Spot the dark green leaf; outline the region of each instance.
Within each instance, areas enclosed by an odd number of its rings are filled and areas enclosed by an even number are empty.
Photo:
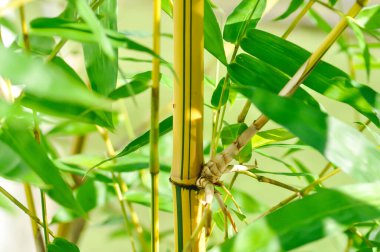
[[[288,251],[335,233],[344,231],[345,229],[358,222],[374,220],[380,218],[380,204],[378,193],[380,186],[377,182],[376,184],[367,184],[351,185],[335,189],[322,189],[317,193],[292,203],[284,207],[262,219],[249,225],[246,229],[240,231],[237,235],[220,246],[210,251],[233,252],[258,251],[262,252],[283,251]]]
[[[306,86],[332,99],[348,104],[367,117],[379,127],[380,123],[377,113],[372,106],[368,104],[367,99],[361,91],[348,81],[342,82],[342,79],[350,80],[349,76],[339,69],[325,62],[321,61],[315,68],[309,76],[304,82]],[[262,60],[283,72],[289,76],[293,76],[301,65],[311,56],[309,52],[290,42],[265,32],[257,30],[251,30],[243,40],[241,45],[243,49],[252,55]],[[366,86],[367,92],[372,96],[376,96],[377,92]],[[290,58],[288,55],[292,55]]]
[[[253,57],[246,54],[241,54],[236,57],[235,62],[229,65],[228,71],[233,81],[240,84],[248,86],[260,87],[277,94],[282,88],[289,80],[290,78],[286,75],[270,65],[258,59]],[[305,91],[301,88],[295,92],[294,97],[303,101],[307,104],[311,105],[315,107],[319,107],[319,105],[315,99]]]
[[[268,117],[286,128],[306,144],[310,145],[322,154],[331,162],[353,177],[361,181],[375,181],[380,180],[380,171],[377,166],[380,162],[380,152],[376,146],[369,141],[358,131],[346,125],[340,121],[293,98],[280,97],[264,90],[257,88],[239,87],[235,89],[243,94],[263,112]]]
[[[220,105],[223,106],[227,103],[229,95],[229,88],[230,82],[226,83],[226,86],[224,92],[223,91],[223,87],[225,84],[225,78],[222,78],[218,84],[212,95],[211,101],[211,105],[218,109],[219,105],[220,100],[221,100],[221,104]],[[223,96],[222,98],[222,94],[223,92]]]
[[[97,192],[94,179],[89,178],[78,188],[77,195],[77,200],[80,204],[82,206],[83,210],[87,212],[93,209],[97,206]]]
[[[111,93],[110,92],[109,98],[114,99],[127,98],[138,94],[143,92],[151,87],[152,76],[152,72],[150,71],[149,71],[137,74],[130,79],[127,84],[123,85],[119,87]],[[162,76],[163,75],[160,75],[160,80]]]
[[[249,127],[246,124],[242,123],[237,123],[239,124],[234,124],[226,126],[221,130],[220,136],[223,146],[227,146],[235,141],[238,136],[245,130]],[[239,153],[239,154],[234,157],[239,163],[245,163],[249,161],[251,159],[252,155],[252,144],[250,141]]]
[[[224,49],[223,41],[221,33],[220,28],[215,15],[212,9],[208,0],[206,0],[204,4],[204,37],[205,35],[204,41],[204,45],[207,50],[208,51],[219,60],[222,64],[227,65],[227,61]]]
[[[332,6],[334,6],[337,2],[339,0],[329,0],[329,4]]]
[[[228,17],[226,21],[223,32],[223,39],[229,42],[234,44],[238,43],[245,34],[244,34],[247,30],[255,28],[261,17],[265,9],[266,5],[266,0],[242,0],[236,8],[232,12]]]
[[[284,19],[288,17],[293,13],[303,4],[304,0],[291,0],[291,2],[289,6],[288,7],[285,12],[275,19],[278,20]]]
[[[79,248],[74,244],[62,238],[57,237],[54,240],[51,244],[48,245],[48,252],[80,252]]]

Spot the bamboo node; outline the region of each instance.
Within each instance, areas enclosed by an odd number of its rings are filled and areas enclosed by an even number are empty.
[[[181,180],[181,181],[176,179],[172,177],[170,177],[169,180],[172,184],[178,187],[188,190],[199,191],[200,189],[199,187],[194,184],[194,182],[192,183],[187,183]]]

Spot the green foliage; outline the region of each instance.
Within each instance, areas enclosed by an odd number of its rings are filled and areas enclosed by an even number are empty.
[[[74,244],[62,238],[58,238],[60,237],[54,239],[53,243],[49,244],[48,247],[48,252],[78,252],[80,251],[78,247]]]
[[[285,12],[278,17],[277,16],[276,20],[280,20],[284,19],[288,17],[293,13],[303,4],[304,0],[291,0],[291,2]]]
[[[233,142],[242,132],[248,128],[247,124],[242,123],[238,123],[240,124],[236,124],[225,126],[222,130],[220,134],[220,136],[223,146],[227,146]],[[252,153],[252,144],[248,143],[240,152],[235,158],[239,163],[243,163],[247,162],[251,159]]]

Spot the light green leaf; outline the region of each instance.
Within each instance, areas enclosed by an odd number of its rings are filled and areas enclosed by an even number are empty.
[[[249,127],[246,124],[242,123],[237,123],[239,124],[234,124],[226,126],[221,130],[220,137],[221,140],[223,145],[227,146],[234,142],[239,135],[245,130]],[[234,158],[236,160],[240,163],[245,163],[249,161],[251,159],[252,155],[252,145],[250,141]]]
[[[364,8],[360,12],[355,19],[358,24],[359,24],[363,27],[369,30],[375,30],[380,28],[380,6],[379,4],[375,4]]]
[[[378,195],[380,188],[380,184],[362,184],[345,186],[340,188],[332,189],[322,189],[315,194],[289,204],[273,213],[258,221],[251,224],[245,229],[240,231],[237,235],[220,246],[211,250],[213,252],[236,252],[255,251],[259,252],[288,251],[330,235],[342,232],[352,225],[358,222],[374,220],[380,218],[380,203]]]
[[[80,204],[85,212],[87,212],[93,209],[98,205],[97,202],[98,195],[97,194],[97,190],[95,186],[95,182],[93,178],[88,178],[78,189],[77,194],[76,196],[77,200]]]
[[[79,248],[74,244],[62,238],[58,237],[54,239],[54,241],[50,244],[48,246],[48,252],[80,252]]]
[[[368,102],[369,98],[377,95],[377,92],[368,87],[366,93],[361,92],[351,81],[346,81],[342,82],[342,80],[350,80],[349,76],[341,70],[325,62],[321,61],[315,68],[303,83],[308,87],[319,93],[331,98],[349,105],[367,117],[378,126],[380,125],[378,112]],[[310,53],[302,48],[290,42],[265,32],[257,30],[250,30],[247,35],[242,41],[241,45],[243,49],[252,55],[280,70],[289,76],[293,76],[301,65],[308,59]],[[292,58],[287,56],[292,54]]]
[[[284,19],[288,17],[293,13],[303,4],[304,0],[292,0],[285,12],[275,19],[275,20],[279,20]]]
[[[161,0],[161,3],[162,7],[161,5],[162,10],[170,16],[168,17],[173,17],[173,7],[171,1],[172,0]]]
[[[0,74],[4,77],[9,78],[13,84],[21,84],[26,85],[25,89],[25,93],[43,99],[54,102],[59,102],[83,106],[89,108],[95,108],[106,109],[110,105],[109,101],[92,93],[84,86],[77,79],[61,68],[53,63],[45,63],[40,59],[24,54],[16,53],[8,49],[0,47],[0,59],[8,64],[0,64]],[[13,67],[15,66],[23,66],[21,67]]]
[[[241,38],[246,34],[242,34],[250,29],[254,29],[261,18],[266,6],[266,0],[242,0],[236,7],[228,17],[225,24],[223,32],[223,39],[231,43],[235,44],[239,42]]]
[[[53,135],[67,136],[76,135],[83,135],[96,131],[96,127],[93,125],[85,123],[83,123],[75,121],[64,121],[64,122],[56,124],[47,134],[48,136]]]
[[[151,207],[151,196],[149,192],[128,191],[125,195],[126,200],[129,202],[140,204],[149,207]],[[164,195],[160,194],[158,202],[159,202],[159,208],[161,211],[173,213],[173,203],[171,195]]]
[[[62,178],[57,167],[54,164],[48,157],[42,147],[35,140],[30,132],[22,128],[22,125],[16,124],[17,125],[12,124],[7,126],[7,128],[3,128],[2,132],[0,135],[0,140],[14,151],[22,160],[26,164],[36,173],[47,186],[46,191],[49,196],[58,203],[79,213],[83,211],[74,197],[70,188]]]
[[[283,128],[276,128],[278,129],[273,129],[265,131],[258,132],[251,140],[253,149],[254,148],[258,148],[267,145],[284,141],[295,138],[295,136],[285,129]]]
[[[206,0],[204,3],[204,45],[207,50],[208,51],[219,60],[222,64],[227,65],[227,61],[224,49],[223,41],[219,25],[217,21],[216,17],[208,0]]]
[[[299,137],[300,140],[316,149],[331,162],[356,179],[363,181],[375,181],[380,180],[380,171],[377,166],[380,162],[380,152],[378,148],[368,140],[359,132],[353,128],[346,125],[340,121],[293,98],[280,97],[274,94],[258,88],[236,87],[236,90],[246,96],[260,110],[268,117],[286,128],[295,135]]]
[[[111,43],[108,39],[105,30],[88,4],[86,0],[70,0],[70,2],[75,3],[78,13],[82,19],[86,22],[94,35],[100,46],[104,52],[108,57],[112,59],[115,57],[113,49]],[[109,2],[111,1],[106,1]]]

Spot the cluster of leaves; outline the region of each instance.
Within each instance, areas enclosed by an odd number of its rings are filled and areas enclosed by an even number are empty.
[[[19,37],[8,47],[0,46],[0,58],[5,64],[0,64],[0,74],[5,81],[22,90],[18,97],[0,100],[0,176],[10,180],[30,184],[43,190],[62,207],[53,217],[51,224],[69,223],[78,218],[86,218],[92,210],[98,209],[116,199],[114,173],[125,175],[121,178],[131,189],[122,196],[128,202],[150,207],[150,188],[144,181],[144,170],[149,167],[149,155],[145,147],[149,142],[149,131],[131,141],[113,157],[108,158],[79,153],[64,157],[59,155],[54,145],[56,136],[82,138],[102,128],[112,131],[121,126],[122,113],[112,108],[118,100],[132,99],[150,88],[151,71],[134,73],[130,79],[125,76],[122,62],[150,63],[152,57],[159,57],[163,65],[171,69],[171,65],[150,49],[135,40],[132,33],[117,31],[117,0],[100,1],[69,0],[65,9],[59,16],[52,18],[41,17],[30,21],[29,52],[26,48],[22,33],[7,18],[1,18],[1,25],[15,33]],[[257,28],[266,5],[264,0],[242,0],[227,18],[222,33],[211,2],[205,0],[205,49],[226,67],[227,75],[216,82],[209,106],[216,112],[227,106],[235,106],[236,96],[254,103],[255,107],[280,126],[257,134],[235,159],[240,164],[250,164],[254,155],[261,155],[289,168],[290,172],[254,169],[253,173],[305,178],[306,186],[314,184],[318,177],[303,163],[292,156],[300,150],[311,147],[321,153],[326,159],[362,183],[331,189],[317,187],[315,194],[289,204],[260,220],[252,223],[233,238],[212,249],[216,251],[279,251],[293,249],[337,232],[345,232],[357,250],[362,251],[380,245],[379,230],[380,206],[378,198],[380,171],[379,135],[372,131],[375,141],[370,140],[352,127],[325,112],[310,90],[314,91],[335,101],[346,104],[368,119],[375,127],[379,127],[380,96],[377,91],[366,85],[358,83],[342,70],[326,62],[320,62],[291,98],[277,97],[278,93],[310,55],[308,51],[293,43]],[[376,49],[376,41],[380,41],[380,5],[372,5],[362,10],[356,19],[349,19],[349,25],[358,43],[353,43],[344,36],[339,41],[341,52],[357,62],[357,68],[363,67],[369,76],[378,66],[370,51]],[[167,138],[161,138],[161,169],[163,173],[160,191],[160,211],[172,212],[170,188],[167,182],[171,152],[167,156]],[[231,201],[225,202],[243,222],[247,216],[262,212],[266,209],[252,194],[233,188],[232,193],[243,210],[244,216],[235,209]],[[81,46],[89,85],[59,52],[66,41],[77,42]],[[248,127],[244,122],[233,123],[225,122],[221,117],[222,127],[212,138],[220,139],[215,146],[205,147],[205,156],[209,154],[211,148],[221,148],[233,142],[236,137]],[[49,246],[49,251],[79,251],[75,245],[57,237]],[[277,20],[286,19],[307,3],[302,0],[292,0],[287,10]],[[332,28],[317,11],[310,9],[310,16],[323,31],[329,32]],[[163,136],[172,130],[172,116],[160,122],[160,135]],[[121,230],[121,214],[111,213],[103,224],[118,222],[115,233]],[[230,43],[240,49],[228,63],[224,43]],[[212,216],[219,229],[225,228],[223,216],[218,211]],[[280,157],[267,154],[269,148],[286,149],[285,155]],[[118,56],[122,50],[134,51],[142,57],[136,58]],[[168,15],[173,16],[170,1],[162,0],[162,8]],[[352,230],[364,226],[364,238],[358,239]],[[32,133],[42,128],[41,143],[37,143]],[[340,14],[336,7],[337,1],[329,1],[323,4]],[[162,72],[161,83],[170,83],[167,76]]]

